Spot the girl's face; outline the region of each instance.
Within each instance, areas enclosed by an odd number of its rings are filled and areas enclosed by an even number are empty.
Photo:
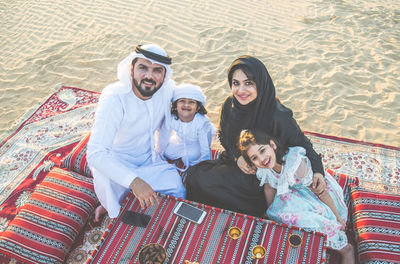
[[[192,121],[197,111],[198,106],[196,100],[185,98],[181,98],[177,100],[177,107],[178,117],[181,121],[185,122],[189,122]]]
[[[276,155],[275,153],[276,147],[275,143],[271,140],[269,145],[263,145],[253,144],[248,148],[247,153],[249,157],[252,162],[257,168],[262,168],[275,169],[280,165],[277,165],[276,159]]]
[[[256,83],[253,81],[248,79],[247,75],[240,69],[238,69],[233,72],[232,77],[232,84],[231,86],[233,95],[234,95],[241,105],[246,105],[253,101],[257,98],[257,92]]]

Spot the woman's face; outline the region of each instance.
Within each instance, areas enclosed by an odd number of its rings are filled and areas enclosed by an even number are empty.
[[[252,163],[258,168],[265,168],[272,169],[276,167],[276,156],[275,152],[276,146],[275,144],[272,140],[269,145],[264,145],[252,144],[247,151],[247,153]]]
[[[247,75],[240,69],[238,69],[233,72],[232,77],[232,84],[231,86],[234,97],[238,100],[241,105],[246,105],[253,101],[257,98],[257,90],[256,83],[253,81],[248,79]]]

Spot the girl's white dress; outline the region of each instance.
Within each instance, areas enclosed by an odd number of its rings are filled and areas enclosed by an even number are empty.
[[[210,147],[213,137],[216,133],[216,129],[205,115],[196,113],[194,119],[190,122],[183,122],[180,120],[172,117],[171,126],[171,130],[166,130],[164,126],[159,133],[159,143],[161,155],[171,160],[178,160],[180,157],[185,167],[180,170],[185,171],[190,166],[192,166],[202,161],[211,159],[211,151]]]
[[[291,147],[283,159],[285,161],[280,174],[270,169],[259,168],[256,175],[262,187],[267,181],[273,189],[274,187],[277,191],[273,202],[267,210],[267,214],[268,218],[274,221],[300,227],[307,230],[317,231],[327,235],[327,246],[337,250],[341,249],[348,243],[346,233],[340,229],[341,225],[337,220],[331,209],[316,196],[308,187],[312,183],[313,177],[310,161],[305,155],[305,149],[301,147]],[[326,189],[332,197],[341,218],[346,222],[348,213],[347,207],[344,201],[343,192],[340,186],[330,174],[326,172],[325,177],[327,185]]]

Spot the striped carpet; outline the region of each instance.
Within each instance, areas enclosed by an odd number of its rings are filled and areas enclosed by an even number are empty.
[[[94,251],[88,263],[138,263],[138,257],[141,249],[147,244],[156,243],[164,247],[167,255],[165,263],[186,263],[190,262],[209,263],[325,263],[325,257],[324,236],[319,233],[313,233],[265,220],[190,202],[207,211],[206,219],[199,225],[186,220],[172,213],[174,208],[180,199],[167,196],[161,197],[159,205],[142,211],[137,199],[130,195],[120,215],[109,227],[103,236],[103,240],[97,250]],[[151,215],[151,220],[146,228],[133,226],[121,222],[121,217],[125,211],[132,211]],[[257,259],[252,258],[252,248],[257,245],[262,245],[266,250],[265,258]],[[243,235],[237,240],[231,239],[228,235],[228,229],[233,226],[239,227],[243,231]],[[291,234],[297,234],[301,236],[302,242],[300,246],[294,247],[289,244],[288,239]]]

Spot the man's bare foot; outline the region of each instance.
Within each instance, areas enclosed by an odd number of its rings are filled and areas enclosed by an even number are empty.
[[[101,205],[99,205],[95,210],[95,215],[94,222],[99,222],[101,217],[106,213],[107,213],[106,209]]]

